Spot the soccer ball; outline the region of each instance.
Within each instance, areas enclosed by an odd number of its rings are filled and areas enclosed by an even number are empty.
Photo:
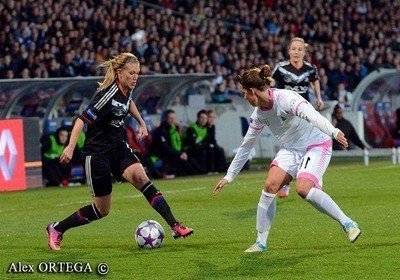
[[[160,247],[164,239],[165,234],[164,230],[161,225],[157,222],[153,220],[143,221],[136,229],[135,234],[135,240],[139,247],[144,248],[149,248],[154,249]]]

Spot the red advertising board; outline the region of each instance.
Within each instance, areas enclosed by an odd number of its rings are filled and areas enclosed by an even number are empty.
[[[23,129],[23,121],[20,119],[16,120],[0,120],[0,191],[10,191],[26,189],[26,182],[24,162],[24,152]]]

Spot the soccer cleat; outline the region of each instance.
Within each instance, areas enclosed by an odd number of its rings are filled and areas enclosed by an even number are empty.
[[[245,253],[260,253],[265,251],[266,250],[266,246],[260,243],[261,242],[257,242],[255,243],[246,250],[245,249]]]
[[[284,185],[278,192],[278,197],[280,198],[284,198],[288,197],[290,190],[290,186],[288,185]]]
[[[349,222],[348,222],[343,225],[343,229],[346,233],[350,242],[354,243],[360,235],[361,233],[361,231],[357,223],[353,221]]]
[[[61,242],[63,238],[63,233],[62,233],[58,231],[54,228],[55,222],[53,222],[46,227],[46,231],[49,238],[49,242],[48,245],[51,250],[60,250],[61,248]]]
[[[180,224],[181,223],[176,223],[171,229],[173,238],[175,238],[175,239],[183,237],[184,238],[192,234],[193,233],[193,229],[187,227]]]

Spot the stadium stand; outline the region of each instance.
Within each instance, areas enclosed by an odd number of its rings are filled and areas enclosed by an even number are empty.
[[[352,1],[343,6],[343,1],[242,0],[238,1],[186,0],[153,0],[147,1],[125,0],[62,0],[14,1],[0,1],[0,79],[25,78],[24,82],[50,78],[99,75],[95,66],[112,56],[126,50],[138,56],[141,62],[141,74],[147,78],[166,79],[162,74],[214,73],[216,78],[211,82],[193,83],[184,94],[174,94],[186,84],[177,77],[169,82],[148,81],[145,87],[137,89],[138,97],[136,101],[142,111],[150,115],[157,115],[172,105],[172,99],[176,101],[176,112],[185,111],[182,127],[186,126],[191,117],[189,111],[211,107],[223,115],[221,119],[230,120],[229,115],[234,110],[246,111],[238,105],[235,89],[235,79],[239,69],[267,63],[271,66],[287,57],[288,43],[293,36],[303,37],[310,45],[307,59],[318,67],[325,99],[337,100],[340,95],[336,85],[343,83],[346,91],[353,92],[361,80],[375,70],[384,71],[380,68],[400,68],[400,40],[399,19],[400,5],[395,1]],[[76,115],[89,97],[85,86],[74,91],[62,80],[47,79],[54,83],[54,88],[43,89],[30,86],[20,90],[20,100],[13,105],[5,106],[12,97],[4,82],[0,95],[0,109],[9,112],[6,117],[39,117],[43,122],[44,134],[52,133],[66,119]],[[398,106],[398,101],[385,98],[379,99],[375,97],[386,95],[384,88],[373,89],[357,101],[353,103],[363,111],[366,140],[374,147],[390,148],[399,143],[397,119],[394,111]],[[247,119],[236,112],[235,117],[239,131],[245,134]],[[265,133],[263,143],[270,143],[267,148],[260,144],[260,154],[273,151],[273,143]],[[157,126],[159,122],[143,114],[150,132]],[[127,128],[128,136],[134,140],[135,132],[134,125]],[[71,172],[76,177],[83,176],[82,169],[78,167]],[[72,95],[62,95],[64,89],[71,91]],[[236,144],[227,141],[224,146],[230,147]],[[59,109],[46,112],[48,106]],[[83,80],[77,81],[77,87],[81,87]],[[94,81],[89,87],[96,87]],[[56,92],[61,97],[56,100]],[[182,109],[180,105],[191,107]]]
[[[273,65],[286,56],[288,42],[292,36],[301,36],[311,45],[309,60],[319,67],[321,78],[328,77],[326,92],[336,91],[337,82],[345,82],[347,90],[352,91],[363,77],[370,72],[381,67],[400,69],[399,2],[389,0],[373,1],[353,1],[343,5],[338,1],[279,1],[271,0],[257,1],[253,0],[241,1],[170,1],[166,0],[136,1],[62,0],[17,1],[9,0],[0,3],[0,45],[0,78],[70,77],[96,75],[96,64],[122,51],[131,51],[140,57],[143,74],[162,73],[216,73],[227,79],[235,77],[240,68],[267,63]]]

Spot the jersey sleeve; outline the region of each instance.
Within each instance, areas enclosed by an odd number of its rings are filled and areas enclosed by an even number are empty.
[[[240,146],[234,158],[229,167],[226,175],[224,178],[229,182],[233,181],[238,174],[241,170],[248,159],[250,154],[253,149],[255,144],[257,141],[265,125],[258,119],[257,114],[257,108],[251,116],[250,121],[249,127],[241,145]]]
[[[108,95],[106,93],[105,95],[103,91],[99,91],[87,107],[82,113],[79,117],[83,122],[89,125],[90,125],[102,119],[108,114],[111,109],[111,102],[112,98]]]
[[[282,94],[279,99],[281,101],[279,105],[281,110],[285,111],[287,113],[292,114],[301,118],[305,120],[332,138],[335,139],[340,131],[340,130],[336,128],[324,117],[320,113],[316,111],[312,105],[301,96],[295,92],[291,91],[290,94]]]

